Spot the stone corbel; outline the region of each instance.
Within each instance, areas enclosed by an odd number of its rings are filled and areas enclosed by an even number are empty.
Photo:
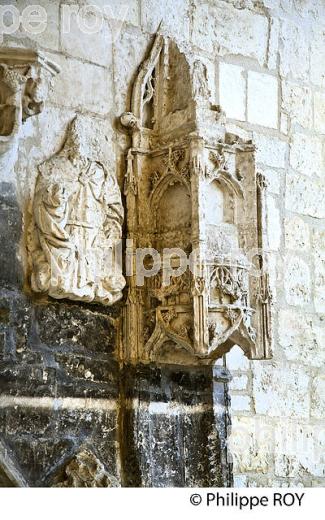
[[[15,164],[18,141],[23,123],[30,117],[38,114],[42,111],[53,77],[61,71],[58,66],[41,53],[29,49],[11,48],[1,48],[0,53],[0,169],[10,170]]]

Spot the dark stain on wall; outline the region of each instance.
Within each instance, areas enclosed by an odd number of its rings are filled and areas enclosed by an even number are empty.
[[[124,486],[226,486],[231,484],[231,465],[227,460],[228,398],[227,388],[228,374],[220,368],[217,378],[210,367],[190,368],[146,365],[126,366],[117,360],[116,354],[122,302],[110,308],[95,305],[41,298],[23,291],[23,277],[18,252],[22,226],[21,217],[11,185],[2,182],[0,194],[0,440],[18,471],[30,486],[51,486],[60,469],[80,450],[86,447],[103,463],[107,472]],[[6,475],[0,453],[0,486],[19,485]],[[83,398],[92,398],[92,404],[85,408]]]

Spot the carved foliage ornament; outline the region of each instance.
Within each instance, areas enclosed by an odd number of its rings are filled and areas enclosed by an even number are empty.
[[[66,298],[88,302],[94,302],[110,305],[122,297],[121,292],[125,284],[121,269],[116,257],[122,232],[123,210],[119,189],[115,178],[102,163],[91,159],[87,149],[87,139],[80,118],[75,118],[70,125],[66,142],[61,152],[40,165],[35,190],[33,206],[33,229],[31,234],[30,247],[32,268],[31,285],[34,291],[47,294],[54,298]]]
[[[179,261],[170,262],[172,273],[169,284],[164,283],[164,262],[159,272],[145,278],[140,297],[136,276],[129,276],[127,282],[129,296],[124,315],[124,356],[130,362],[157,362],[190,364],[211,363],[236,344],[240,345],[250,359],[271,357],[272,347],[271,322],[271,300],[265,250],[267,245],[265,233],[265,182],[255,171],[254,148],[251,141],[246,141],[226,132],[222,110],[211,103],[206,65],[189,54],[185,55],[171,39],[158,34],[148,57],[141,66],[133,87],[131,110],[122,115],[121,122],[130,132],[132,142],[128,152],[126,177],[127,233],[135,247],[155,248],[163,259],[165,248],[181,248],[186,255],[191,254],[195,260],[185,273],[179,272]]]
[[[3,169],[10,169],[14,164],[16,157],[16,150],[21,128],[24,121],[30,117],[39,114],[43,109],[47,94],[53,78],[60,70],[56,64],[49,60],[41,53],[26,49],[14,48],[2,48],[0,51],[0,167]]]
[[[108,473],[101,461],[88,449],[81,449],[78,453],[74,455],[72,459],[68,462],[60,473],[54,480],[53,487],[119,487],[117,479]]]

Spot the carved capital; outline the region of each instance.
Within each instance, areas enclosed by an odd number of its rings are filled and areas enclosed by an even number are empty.
[[[41,53],[29,49],[9,48],[1,48],[0,53],[0,167],[7,170],[13,167],[15,161],[19,135],[23,123],[30,117],[39,114],[43,109],[46,98],[54,76],[60,71],[59,67],[53,62],[49,60]]]

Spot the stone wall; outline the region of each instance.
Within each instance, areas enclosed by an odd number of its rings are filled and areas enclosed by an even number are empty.
[[[235,348],[227,357],[227,365],[234,375],[231,385],[233,434],[231,442],[234,459],[235,485],[250,486],[324,485],[325,468],[324,449],[325,435],[324,412],[324,370],[325,342],[324,305],[325,283],[324,245],[325,153],[324,125],[325,117],[324,102],[325,68],[320,57],[325,41],[324,25],[325,7],[322,1],[258,1],[259,8],[253,6],[254,2],[219,2],[217,7],[210,6],[211,12],[217,11],[217,21],[213,28],[219,56],[219,92],[221,104],[236,125],[253,132],[253,139],[257,146],[257,166],[267,177],[269,183],[268,218],[270,256],[273,267],[273,291],[275,298],[274,333],[276,339],[272,361],[249,361]],[[230,22],[235,16],[238,33],[231,30]]]
[[[118,310],[96,314],[96,339],[85,358],[83,338],[78,336],[81,322],[94,314],[88,307],[30,304],[27,287],[24,297],[20,291],[27,268],[25,243],[37,165],[51,156],[62,146],[68,123],[78,111],[99,137],[96,146],[122,183],[124,154],[127,145],[125,135],[117,131],[117,117],[129,107],[131,82],[161,21],[165,32],[191,48],[208,67],[210,87],[216,104],[220,103],[227,116],[227,130],[253,139],[257,147],[256,158],[258,168],[268,179],[268,219],[271,277],[275,303],[274,323],[275,347],[272,361],[248,361],[236,346],[227,356],[227,366],[232,372],[232,450],[236,485],[251,486],[298,485],[325,485],[325,380],[323,370],[325,354],[325,176],[325,76],[324,45],[325,6],[323,0],[165,0],[130,0],[124,3],[113,0],[57,1],[38,0],[37,4],[44,6],[48,17],[45,31],[37,35],[22,29],[4,37],[4,45],[38,48],[61,67],[43,112],[25,123],[15,173],[9,177],[0,170],[2,255],[0,325],[0,354],[5,365],[1,392],[12,397],[2,402],[1,413],[14,406],[16,417],[0,423],[6,425],[8,435],[13,421],[12,448],[27,442],[31,447],[34,462],[19,460],[20,467],[28,469],[33,485],[39,484],[37,464],[42,448],[48,460],[61,461],[71,447],[81,443],[79,431],[88,439],[87,426],[93,421],[92,414],[100,414],[97,453],[102,449],[99,439],[105,434],[110,438],[111,453],[103,455],[111,462],[110,473],[118,477],[115,452],[117,420],[115,415],[114,362],[98,336],[98,323],[105,338],[114,331]],[[30,443],[30,423],[37,424],[38,435],[53,434],[53,415],[43,411],[58,407],[67,410],[66,433],[49,454],[46,443],[37,443],[37,434]],[[72,389],[76,397],[110,398],[111,410],[83,412],[76,423],[75,414],[65,397]],[[83,29],[95,22],[86,4],[96,5],[105,15],[101,29],[87,35]],[[22,400],[13,400],[26,392],[40,399],[38,409],[26,415]],[[8,2],[22,12],[28,1]],[[69,332],[62,331],[65,320],[69,320]],[[89,329],[87,338],[95,336]]]

